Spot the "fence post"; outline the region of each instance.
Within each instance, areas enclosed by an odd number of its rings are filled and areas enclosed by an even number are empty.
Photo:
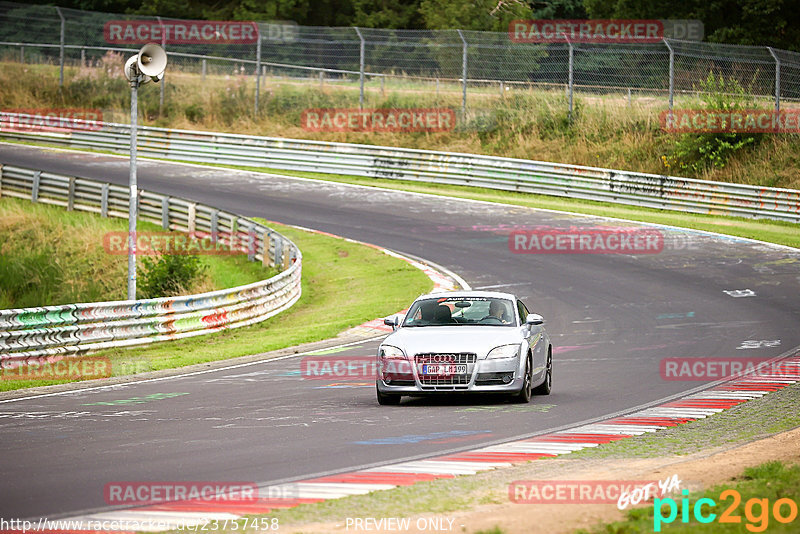
[[[672,117],[674,98],[674,51],[672,47],[666,38],[664,38],[663,41],[669,51],[669,112],[670,120]]]
[[[465,115],[466,111],[467,93],[467,71],[468,67],[467,50],[467,42],[463,35],[462,29],[457,29],[458,34],[462,42],[462,115]]]
[[[322,70],[320,70],[319,75],[319,79],[320,89],[322,89],[324,85],[324,71]]]
[[[207,68],[207,62],[206,58],[203,58],[201,64],[202,77],[202,81],[205,82],[206,78]]]
[[[20,63],[23,64],[25,63],[25,48],[26,47],[22,46],[20,48]]]
[[[780,71],[781,65],[780,60],[777,55],[774,51],[772,47],[766,47],[772,56],[776,63],[775,74],[775,111],[777,115],[780,111]],[[780,124],[779,120],[777,124]]]
[[[568,119],[570,123],[572,122],[573,108],[573,96],[574,66],[573,68],[574,60],[574,49],[571,42],[565,33],[562,34],[568,45],[568,84],[567,88],[568,94]]]
[[[86,61],[85,48],[82,47],[81,50],[81,66],[82,68],[86,66],[85,63]]]
[[[363,109],[364,101],[364,87],[365,65],[365,41],[358,26],[354,28],[360,40],[360,65],[359,69],[360,79],[360,92],[359,103],[360,109]]]
[[[261,72],[262,41],[260,31],[260,25],[256,25],[257,29],[256,60],[256,68],[255,72],[256,78],[255,92],[254,107],[254,116],[257,117],[259,109],[260,84]]]
[[[61,20],[60,25],[60,65],[59,86],[63,88],[64,72],[64,63],[65,59],[64,55],[65,39],[65,19],[59,7],[55,7],[56,10]]]

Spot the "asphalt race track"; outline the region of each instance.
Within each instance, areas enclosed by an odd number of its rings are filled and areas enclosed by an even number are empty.
[[[460,274],[474,289],[495,288],[519,294],[531,310],[544,315],[555,347],[553,393],[522,406],[495,399],[406,399],[400,407],[379,407],[373,383],[301,379],[300,356],[170,379],[0,403],[0,469],[5,482],[0,489],[0,518],[52,518],[105,508],[103,485],[117,481],[287,481],[414,457],[422,457],[548,431],[612,413],[624,411],[700,386],[701,382],[663,380],[658,365],[664,357],[773,357],[800,345],[800,253],[746,241],[679,230],[664,230],[664,250],[657,254],[516,254],[509,251],[508,234],[512,228],[544,225],[562,227],[609,224],[595,218],[330,183],[139,160],[139,187],[199,201],[242,214],[326,231],[428,259]],[[0,143],[0,162],[128,185],[127,158],[58,152]],[[331,355],[374,356],[377,340],[345,348]],[[725,291],[750,289],[754,296],[733,296]]]

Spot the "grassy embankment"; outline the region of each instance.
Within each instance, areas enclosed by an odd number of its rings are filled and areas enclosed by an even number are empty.
[[[431,289],[432,283],[422,272],[404,262],[372,248],[331,237],[307,232],[270,222],[271,226],[297,243],[304,255],[302,297],[292,308],[259,324],[209,335],[137,348],[101,350],[97,355],[110,357],[114,376],[172,368],[259,353],[313,341],[328,339],[348,328],[401,309],[418,295]],[[0,291],[5,305],[20,306],[125,298],[127,257],[107,254],[102,245],[104,232],[126,232],[126,220],[103,219],[96,215],[66,211],[61,208],[34,204],[4,197],[0,202],[0,259]],[[237,256],[202,256],[203,261],[209,265],[208,276],[189,291],[235,286],[266,278],[274,273]],[[59,382],[1,380],[0,391],[53,384]],[[140,222],[140,229],[148,229],[148,223]],[[386,283],[388,275],[393,283]]]
[[[665,96],[634,96],[629,106],[623,95],[576,95],[574,121],[569,124],[563,91],[515,86],[501,94],[497,87],[470,88],[467,113],[453,131],[433,133],[308,132],[302,128],[300,118],[304,108],[358,107],[358,83],[349,80],[320,84],[314,76],[306,80],[266,77],[262,84],[261,112],[256,119],[253,115],[254,78],[250,76],[210,73],[202,84],[199,75],[172,69],[166,76],[165,105],[159,117],[159,90],[154,83],[142,88],[139,99],[142,124],[178,128],[336,141],[487,154],[759,185],[800,188],[800,138],[796,135],[761,134],[716,165],[685,166],[681,164],[681,136],[661,131],[658,115],[667,108]],[[3,108],[90,108],[102,110],[106,121],[128,122],[129,90],[121,74],[122,55],[106,57],[100,67],[66,68],[64,88],[59,90],[57,67],[46,65],[23,65],[6,60],[0,69],[0,100]],[[365,107],[448,107],[459,110],[461,106],[461,93],[458,84],[441,84],[438,92],[434,83],[410,82],[389,77],[382,92],[379,81],[367,81]],[[677,96],[675,108],[697,108],[703,104],[696,96]],[[771,103],[738,98],[745,107],[771,107]]]

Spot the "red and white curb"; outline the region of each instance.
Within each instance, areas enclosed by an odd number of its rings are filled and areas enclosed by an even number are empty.
[[[74,517],[64,521],[117,521],[120,525],[137,523],[137,530],[164,530],[204,524],[210,521],[235,520],[247,515],[268,514],[273,510],[388,489],[443,478],[474,474],[543,458],[549,458],[678,425],[710,416],[800,381],[800,354],[781,359],[782,369],[780,373],[761,373],[757,376],[744,376],[670,402],[617,417],[540,436],[422,460],[411,461],[305,480],[287,484],[259,487],[259,495],[286,495],[234,503],[201,501],[181,501]],[[158,524],[162,528],[146,528],[147,524]]]

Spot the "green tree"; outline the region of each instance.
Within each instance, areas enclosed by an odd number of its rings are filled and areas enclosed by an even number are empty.
[[[354,15],[352,23],[356,26],[375,28],[408,29],[417,29],[424,28],[424,21],[419,9],[421,0],[353,0]]]
[[[430,29],[460,29],[481,31],[507,31],[509,23],[516,19],[532,19],[533,11],[524,1],[516,0],[421,0],[420,11],[425,22],[425,26]]]

